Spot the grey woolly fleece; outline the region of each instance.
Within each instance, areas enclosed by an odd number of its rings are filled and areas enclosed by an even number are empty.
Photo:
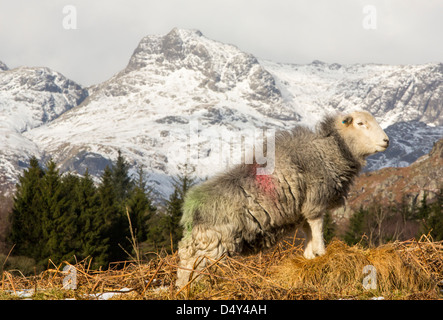
[[[335,208],[342,205],[353,180],[357,175],[364,164],[364,159],[352,153],[352,148],[344,140],[336,128],[337,117],[327,116],[317,127],[315,132],[303,126],[298,126],[290,131],[281,132],[276,135],[275,152],[275,170],[270,176],[261,177],[256,175],[257,163],[239,165],[191,189],[186,196],[183,208],[184,212],[181,222],[184,228],[184,238],[180,246],[183,248],[193,242],[192,249],[188,254],[209,253],[208,248],[217,243],[221,244],[221,250],[228,254],[234,252],[245,253],[272,246],[282,233],[310,219],[315,219],[322,216],[326,210]]]

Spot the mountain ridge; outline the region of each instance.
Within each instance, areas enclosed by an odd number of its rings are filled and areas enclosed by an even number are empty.
[[[86,89],[80,86],[72,95],[79,94],[82,98],[77,104],[54,115],[50,114],[38,124],[13,133],[28,144],[11,150],[10,154],[19,153],[8,165],[14,164],[16,177],[23,166],[17,166],[18,161],[25,162],[33,152],[43,159],[51,157],[60,165],[62,171],[70,170],[83,173],[87,166],[97,178],[120,149],[133,168],[142,164],[150,175],[150,182],[164,197],[171,190],[170,177],[179,173],[177,166],[192,159],[192,149],[196,150],[201,163],[199,177],[204,178],[224,169],[225,163],[219,162],[220,153],[211,146],[211,140],[229,144],[229,137],[220,136],[220,132],[238,133],[255,128],[287,129],[297,124],[312,126],[326,113],[350,111],[354,109],[364,109],[373,113],[386,130],[399,128],[398,123],[404,122],[409,124],[402,134],[419,129],[415,140],[420,146],[416,150],[397,139],[411,157],[401,156],[397,159],[376,158],[368,162],[374,170],[387,164],[407,165],[431,149],[433,141],[428,141],[427,136],[440,136],[443,122],[441,111],[443,103],[443,64],[397,66],[369,64],[341,65],[315,61],[307,65],[285,64],[260,60],[232,45],[221,43],[204,37],[200,31],[175,28],[165,35],[149,35],[141,39],[130,58],[126,67],[107,80]],[[45,94],[51,94],[52,84],[45,85],[39,82]],[[0,103],[8,104],[14,97],[0,97]],[[2,89],[1,74],[12,71],[0,65],[6,71],[0,71],[0,93]],[[14,170],[9,168],[9,178]],[[195,134],[199,139],[193,141]]]
[[[399,65],[363,64],[341,65],[336,63],[328,64],[317,60],[308,65],[285,64],[267,61],[262,61],[265,68],[279,80],[280,86],[286,87],[287,99],[297,98],[301,101],[295,101],[295,106],[299,108],[305,108],[311,113],[315,105],[323,105],[328,112],[337,111],[343,111],[355,108],[355,105],[363,106],[377,118],[381,118],[381,126],[386,127],[400,121],[421,121],[433,126],[443,126],[442,106],[443,102],[443,63],[431,63],[419,65]],[[306,84],[311,85],[312,89],[308,87],[306,92]],[[312,97],[304,94],[309,93]]]
[[[0,63],[1,67],[0,78],[0,185],[5,185],[12,189],[21,171],[26,165],[27,159],[32,156],[40,154],[39,148],[35,143],[24,136],[25,132],[52,121],[65,112],[75,107],[87,97],[87,91],[76,83],[57,72],[45,67],[20,67],[12,69],[7,68],[4,63]]]

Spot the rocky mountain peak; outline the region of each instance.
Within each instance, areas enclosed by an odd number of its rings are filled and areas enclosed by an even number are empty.
[[[3,113],[2,116],[8,116],[8,119],[3,122],[0,126],[4,126],[8,123],[20,132],[40,125],[46,122],[54,119],[66,111],[81,103],[87,97],[88,92],[78,84],[59,73],[44,67],[20,67],[0,73],[0,109]]]
[[[40,151],[37,145],[23,136],[27,131],[41,126],[54,120],[67,111],[81,103],[88,95],[87,90],[61,74],[48,68],[36,67],[20,67],[8,70],[5,65],[1,63],[0,83],[0,193],[13,187],[17,181],[18,175],[26,164],[26,159],[33,155],[39,156]]]
[[[265,99],[276,102],[281,98],[281,93],[277,88],[271,74],[264,69],[253,55],[241,51],[235,46],[218,42],[207,38],[199,31],[174,28],[167,34],[162,36],[150,35],[143,38],[135,50],[124,73],[147,68],[155,64],[158,73],[170,73],[183,68],[200,72],[205,80],[200,83],[200,87],[205,87],[217,92],[225,92],[231,90],[241,82],[246,81],[252,91],[251,98],[258,100]]]
[[[199,56],[207,52],[202,52],[197,50],[193,50],[189,52],[188,48],[191,44],[191,42],[198,42],[203,35],[200,31],[196,30],[189,30],[174,28],[167,34],[163,37],[162,42],[162,51],[165,57],[169,61],[184,60],[188,54],[193,54]]]
[[[130,71],[144,68],[151,63],[170,64],[180,65],[179,61],[183,61],[189,53],[189,50],[185,50],[193,43],[198,42],[198,38],[203,36],[201,32],[197,30],[190,30],[174,28],[168,34],[160,36],[158,35],[149,35],[143,38],[135,50],[130,60],[126,69]]]

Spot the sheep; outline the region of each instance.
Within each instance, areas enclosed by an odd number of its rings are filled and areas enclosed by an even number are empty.
[[[364,111],[358,111],[345,115],[327,115],[317,126],[315,132],[303,126],[296,126],[293,130],[280,132],[275,137],[275,160],[273,174],[257,175],[258,163],[241,164],[202,183],[191,188],[185,196],[181,224],[183,228],[183,237],[179,244],[178,255],[180,260],[177,275],[176,287],[184,287],[190,280],[191,275],[198,276],[193,270],[201,271],[207,264],[207,258],[216,260],[235,253],[246,254],[270,247],[283,235],[288,231],[300,226],[305,235],[304,257],[308,259],[324,254],[325,248],[322,231],[324,212],[342,206],[353,181],[366,162],[365,158],[372,154],[386,150],[390,140],[371,114]]]

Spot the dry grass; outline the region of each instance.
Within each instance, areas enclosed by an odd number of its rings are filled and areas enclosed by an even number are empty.
[[[74,266],[77,278],[77,290],[63,290],[63,279],[67,276],[63,269],[66,264],[56,265],[40,274],[25,278],[20,272],[11,270],[2,272],[0,286],[0,298],[7,299],[18,298],[17,293],[24,289],[32,290],[32,299],[98,299],[109,293],[118,293],[111,299],[299,299],[366,299],[376,296],[382,296],[386,299],[441,299],[442,295],[438,284],[443,284],[443,242],[435,242],[424,235],[419,241],[413,240],[388,244],[377,248],[365,249],[358,245],[350,247],[336,239],[329,244],[325,255],[312,260],[303,259],[301,246],[296,244],[296,240],[283,241],[273,249],[256,255],[241,257],[228,257],[221,261],[213,261],[211,268],[203,270],[204,277],[197,283],[193,283],[182,290],[178,290],[174,287],[178,258],[176,254],[170,255],[159,253],[155,259],[151,259],[148,263],[128,262],[113,265],[107,270],[99,271],[90,269],[90,260],[78,262]],[[377,270],[377,288],[370,290],[363,289],[363,267],[372,264]]]
[[[433,299],[438,298],[438,291],[436,284],[443,279],[442,261],[443,263],[443,247],[441,243],[417,241],[398,242],[371,249],[364,249],[358,246],[350,247],[335,239],[328,247],[325,255],[312,260],[307,260],[300,256],[291,257],[282,262],[276,269],[273,275],[281,284],[288,288],[306,288],[317,293],[319,298],[367,298],[375,296],[382,296],[386,299]],[[363,282],[370,275],[363,270],[367,265],[375,267],[377,284],[375,289],[364,289]]]

